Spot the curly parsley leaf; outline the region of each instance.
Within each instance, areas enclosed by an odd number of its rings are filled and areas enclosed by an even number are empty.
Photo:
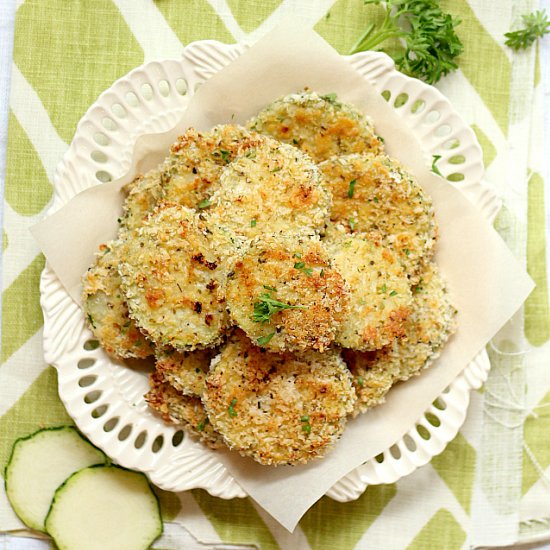
[[[441,77],[458,68],[455,58],[463,51],[463,45],[454,28],[461,23],[460,19],[452,16],[441,9],[437,0],[364,0],[365,4],[383,4],[387,12],[382,23],[378,28],[374,23],[370,24],[349,53],[351,54],[376,48],[391,38],[401,39],[402,51],[392,56],[398,69],[403,72],[432,84],[438,81]]]
[[[280,301],[273,298],[270,292],[266,292],[259,296],[258,300],[254,304],[253,314],[251,318],[254,322],[265,323],[269,322],[272,316],[280,311],[288,309],[306,309],[305,306],[297,305],[291,305]]]
[[[550,33],[550,22],[544,9],[533,13],[521,16],[525,27],[516,31],[505,33],[506,40],[505,44],[516,51],[527,48],[534,43],[537,39],[541,38],[546,34]]]

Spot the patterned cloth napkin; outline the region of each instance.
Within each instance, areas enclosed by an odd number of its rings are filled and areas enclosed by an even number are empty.
[[[483,150],[487,181],[494,185],[504,204],[495,226],[538,285],[524,307],[488,346],[493,366],[486,386],[472,395],[467,422],[445,451],[415,473],[391,485],[372,486],[356,501],[342,505],[325,497],[313,506],[291,535],[248,499],[223,501],[199,489],[175,495],[159,491],[168,534],[155,547],[181,548],[181,525],[199,539],[211,543],[253,543],[264,548],[418,548],[502,545],[550,537],[550,370],[544,364],[550,350],[550,314],[547,283],[544,190],[542,174],[542,92],[537,48],[516,54],[504,46],[504,33],[520,22],[520,15],[535,10],[535,0],[488,2],[481,0],[442,0],[443,8],[463,19],[458,32],[465,46],[458,71],[440,82],[438,86],[475,131]],[[4,197],[2,339],[0,375],[0,470],[4,467],[14,440],[41,427],[71,423],[57,395],[55,370],[44,363],[41,342],[41,314],[38,285],[44,261],[27,229],[44,215],[51,200],[53,174],[74,133],[77,122],[95,98],[117,78],[147,60],[178,56],[184,44],[201,38],[224,41],[255,40],[288,15],[304,20],[342,53],[347,52],[379,8],[364,6],[361,0],[321,0],[314,2],[291,0],[141,0],[73,0],[20,0],[16,16],[5,192]],[[23,529],[0,489],[0,532]]]

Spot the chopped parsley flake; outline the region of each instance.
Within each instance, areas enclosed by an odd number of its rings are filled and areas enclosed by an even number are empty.
[[[323,268],[322,270],[321,268],[320,277],[323,278],[324,278],[325,273]]]
[[[308,434],[312,433],[311,432],[311,426],[308,422],[308,424],[302,424],[302,431],[303,431]]]
[[[305,415],[303,416],[302,416],[300,420],[302,421],[300,422],[309,422],[309,416]]]
[[[387,287],[386,283],[384,283],[381,288],[380,291],[381,293],[385,293],[387,291]]]
[[[197,430],[199,431],[203,431],[205,427],[209,422],[209,418],[206,418],[204,421],[200,422],[197,426]],[[236,416],[236,413],[235,414]]]
[[[408,249],[404,249],[405,254],[408,256],[410,255],[410,250]]]
[[[357,224],[357,222],[352,218],[349,219],[349,224],[352,231],[354,230]]]
[[[97,328],[95,324],[95,322],[93,318],[89,313],[87,316],[89,322],[92,327],[92,328],[96,329]]]
[[[293,138],[293,141],[292,139],[294,145],[296,145],[300,142],[295,138]]]
[[[331,103],[334,103],[337,99],[337,94],[333,92],[334,93],[329,93],[321,96],[321,98]]]
[[[281,170],[281,168],[282,167],[278,166],[272,170],[270,171],[273,173],[277,172]]]
[[[251,318],[254,322],[265,323],[270,321],[271,316],[280,311],[288,309],[306,309],[305,306],[297,305],[291,305],[272,298],[270,293],[265,293],[259,296],[258,301],[254,303],[254,311]]]
[[[257,339],[257,344],[260,346],[264,346],[272,339],[275,334],[275,331],[267,335],[261,337]]]
[[[378,203],[379,201],[378,197],[375,196],[373,200],[374,200],[375,203]]]
[[[294,268],[299,270],[305,273],[310,278],[313,271],[313,268],[311,268],[305,267],[305,263],[303,262],[298,262],[294,263]]]
[[[360,377],[357,377],[357,381],[358,385],[362,388],[364,385],[364,381],[362,376],[358,376]]]
[[[250,226],[252,227],[256,227],[257,221],[258,220],[254,219],[252,221],[251,219]]]
[[[393,296],[392,297],[398,294],[397,291],[393,290],[392,290],[389,295],[389,296]]]
[[[228,408],[228,413],[230,417],[236,417],[237,415],[237,413],[234,408],[235,407],[237,403],[237,399],[235,398],[233,398]]]
[[[226,163],[229,163],[230,161],[230,152],[225,150],[220,150],[221,156],[222,156],[222,160]]]
[[[355,186],[356,184],[356,179],[354,179],[349,183],[348,192],[348,198],[353,198]]]
[[[210,200],[208,199],[203,199],[203,200],[199,202],[198,207],[200,209],[208,208],[212,204]]]
[[[271,291],[275,292],[277,291],[276,288],[273,287],[269,285],[263,285],[263,289],[264,288]]]

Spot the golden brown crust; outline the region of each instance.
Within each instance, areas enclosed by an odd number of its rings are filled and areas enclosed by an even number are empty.
[[[153,354],[153,349],[151,344],[142,333],[137,325],[129,316],[126,300],[121,289],[121,279],[117,269],[120,259],[118,242],[114,241],[100,247],[100,251],[96,257],[95,263],[88,269],[83,278],[83,306],[89,326],[103,348],[109,353],[121,358],[144,358]]]
[[[321,351],[326,350],[334,339],[339,326],[346,315],[349,291],[341,274],[333,268],[328,254],[317,238],[307,236],[289,237],[279,235],[259,237],[251,245],[247,252],[237,258],[230,269],[230,277],[227,282],[226,296],[229,310],[236,324],[242,328],[252,340],[274,351],[314,349]],[[266,318],[258,318],[258,310],[266,310],[274,300],[283,305]]]
[[[429,261],[433,253],[437,231],[431,199],[422,189],[413,177],[396,161],[386,156],[360,155],[350,155],[329,160],[320,164],[326,183],[333,195],[333,205],[331,211],[331,221],[336,227],[332,228],[347,233],[366,233],[374,240],[378,240],[392,247],[397,252],[399,260],[406,268],[412,279],[421,268],[423,262]]]
[[[212,234],[213,247],[230,255],[254,238],[266,234],[319,233],[324,229],[329,213],[331,197],[322,180],[316,165],[305,155],[295,148],[264,137],[263,142],[236,157],[234,161],[225,168],[220,179],[221,187],[211,197],[212,206],[204,210],[205,221]]]
[[[395,258],[395,254],[387,247],[372,241],[368,236],[360,234],[344,235],[326,241],[328,249],[333,259],[335,267],[342,273],[351,290],[349,313],[342,323],[336,337],[336,342],[343,347],[364,351],[379,349],[391,343],[394,339],[404,336],[406,321],[409,315],[412,298],[408,279],[402,266]]]
[[[201,396],[204,390],[206,375],[209,369],[210,361],[216,353],[216,349],[208,349],[191,351],[179,352],[173,349],[165,349],[161,350],[157,350],[155,368],[157,372],[161,374],[164,380],[170,384],[177,390],[185,395]]]
[[[178,205],[160,204],[149,216],[142,226],[126,233],[122,247],[123,260],[119,267],[131,317],[135,319],[151,340],[162,346],[170,346],[183,351],[214,345],[220,341],[229,322],[221,286],[223,282],[223,271],[219,259],[211,249],[202,224],[194,211]]]
[[[150,407],[160,415],[164,421],[170,424],[180,425],[185,431],[198,438],[209,447],[216,449],[224,446],[223,438],[212,428],[200,398],[182,394],[165,381],[160,373],[154,371],[149,378],[150,389],[145,398]]]
[[[282,142],[293,145],[310,155],[317,163],[337,155],[368,152],[379,153],[383,151],[382,141],[375,135],[372,121],[352,106],[341,102],[330,96],[321,96],[313,92],[304,92],[299,94],[293,94],[279,99],[267,107],[248,123],[249,128],[262,134],[268,135]]]
[[[313,352],[273,354],[254,346],[241,331],[237,331],[213,362],[206,384],[203,400],[209,417],[215,429],[221,433],[230,447],[266,465],[304,463],[325,453],[328,447],[337,440],[344,428],[346,416],[353,408],[355,397],[349,372],[338,354],[331,351],[322,354]]]
[[[456,328],[456,311],[449,300],[445,284],[434,263],[429,263],[421,275],[422,283],[414,289],[412,308],[412,312],[405,326],[405,337],[382,349],[374,352],[359,352],[351,350],[344,350],[342,355],[353,376],[354,385],[358,398],[353,412],[354,416],[384,402],[386,394],[395,383],[401,380],[406,380],[431,364],[438,356],[442,347]]]

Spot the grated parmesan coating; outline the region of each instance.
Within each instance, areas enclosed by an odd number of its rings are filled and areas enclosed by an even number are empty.
[[[199,132],[191,128],[181,135],[171,147],[169,156],[156,168],[149,171],[143,176],[138,176],[127,188],[128,194],[125,201],[122,221],[123,227],[130,229],[138,227],[159,202],[169,202],[192,208],[200,209],[219,185],[219,178],[224,167],[232,161],[239,152],[245,151],[263,140],[261,136],[236,125],[220,125],[207,132]]]
[[[282,233],[318,233],[322,231],[328,218],[331,201],[331,196],[324,184],[318,169],[311,159],[295,148],[266,137],[263,143],[239,156],[223,170],[220,180],[220,187],[211,197],[212,206],[204,210],[206,223],[212,234],[214,248],[230,254],[250,240],[260,235]]]
[[[178,205],[160,204],[149,216],[142,226],[124,234],[119,269],[131,316],[156,344],[175,348],[182,351],[210,346],[220,342],[229,321],[222,290],[223,274],[219,258],[211,249],[202,223],[194,211]]]
[[[171,147],[170,155],[163,165],[162,174],[163,200],[192,208],[201,208],[203,204],[220,186],[220,176],[224,167],[233,161],[237,155],[242,153],[262,142],[264,137],[247,130],[243,127],[235,125],[220,125],[207,132],[201,133],[191,129],[178,138],[177,142]]]
[[[333,94],[321,96],[313,92],[302,92],[280,98],[260,112],[257,116],[247,123],[247,127],[262,134],[268,135],[282,142],[294,145],[312,157],[314,161],[319,162],[338,155],[369,152],[380,153],[384,151],[382,141],[375,133],[371,119],[349,104],[338,101]]]
[[[182,394],[164,380],[161,374],[154,371],[149,378],[150,389],[145,398],[150,407],[159,414],[165,422],[181,426],[186,432],[198,438],[210,448],[217,449],[224,446],[224,439],[215,431],[210,422],[200,398]]]
[[[411,277],[412,282],[417,282],[414,276],[422,267],[422,263],[429,260],[433,254],[437,230],[431,198],[426,194],[411,174],[407,173],[397,161],[386,156],[358,155],[350,155],[329,160],[320,164],[320,168],[333,195],[333,204],[331,212],[331,221],[344,231],[368,233],[375,239],[382,239],[385,244],[390,244],[398,254]]]
[[[341,323],[348,313],[347,309],[349,290],[342,276],[332,265],[328,254],[318,237],[267,235],[254,240],[248,250],[237,258],[229,268],[226,290],[227,305],[234,322],[257,344],[274,351],[314,349],[325,351],[333,341]],[[274,300],[276,309],[271,315],[264,315]]]
[[[135,178],[130,184],[126,185],[125,190],[127,194],[123,207],[123,214],[120,220],[121,230],[131,230],[140,226],[149,214],[162,198],[162,189],[160,183],[160,170],[157,168]]]
[[[406,323],[410,310],[412,299],[409,282],[403,267],[399,262],[396,255],[390,248],[371,241],[365,234],[344,235],[338,239],[327,241],[327,248],[333,259],[335,268],[343,275],[351,290],[348,315],[341,325],[336,337],[336,343],[344,347],[363,351],[374,350],[392,343],[394,339],[404,336]]]
[[[121,279],[117,269],[120,259],[118,242],[114,241],[100,247],[100,251],[96,256],[95,262],[83,276],[83,294],[82,301],[85,314],[92,332],[104,349],[109,353],[121,358],[144,358],[153,354],[152,346],[141,332],[135,322],[129,316],[125,297],[121,289]]]
[[[203,401],[212,425],[224,438],[229,447],[265,465],[305,463],[316,457],[322,456],[343,432],[347,415],[352,411],[356,399],[350,374],[339,354],[331,350],[322,354],[310,351],[299,354],[278,354],[270,353],[252,344],[241,331],[237,331],[213,362],[207,378]]]
[[[420,373],[422,369],[426,368],[439,356],[441,349],[456,329],[456,310],[450,301],[444,279],[440,275],[435,263],[430,263],[422,274],[421,283],[413,289],[413,299],[412,312],[407,325],[406,337],[381,350],[374,352],[358,352],[350,350],[343,350],[343,356],[353,376],[354,385],[358,398],[354,409],[353,416],[383,402],[392,385],[401,380],[405,380]]]
[[[206,375],[209,369],[210,362],[216,351],[212,349],[179,352],[173,349],[157,350],[155,367],[156,371],[162,375],[163,379],[180,392],[186,395],[200,396],[203,392],[205,384]]]

